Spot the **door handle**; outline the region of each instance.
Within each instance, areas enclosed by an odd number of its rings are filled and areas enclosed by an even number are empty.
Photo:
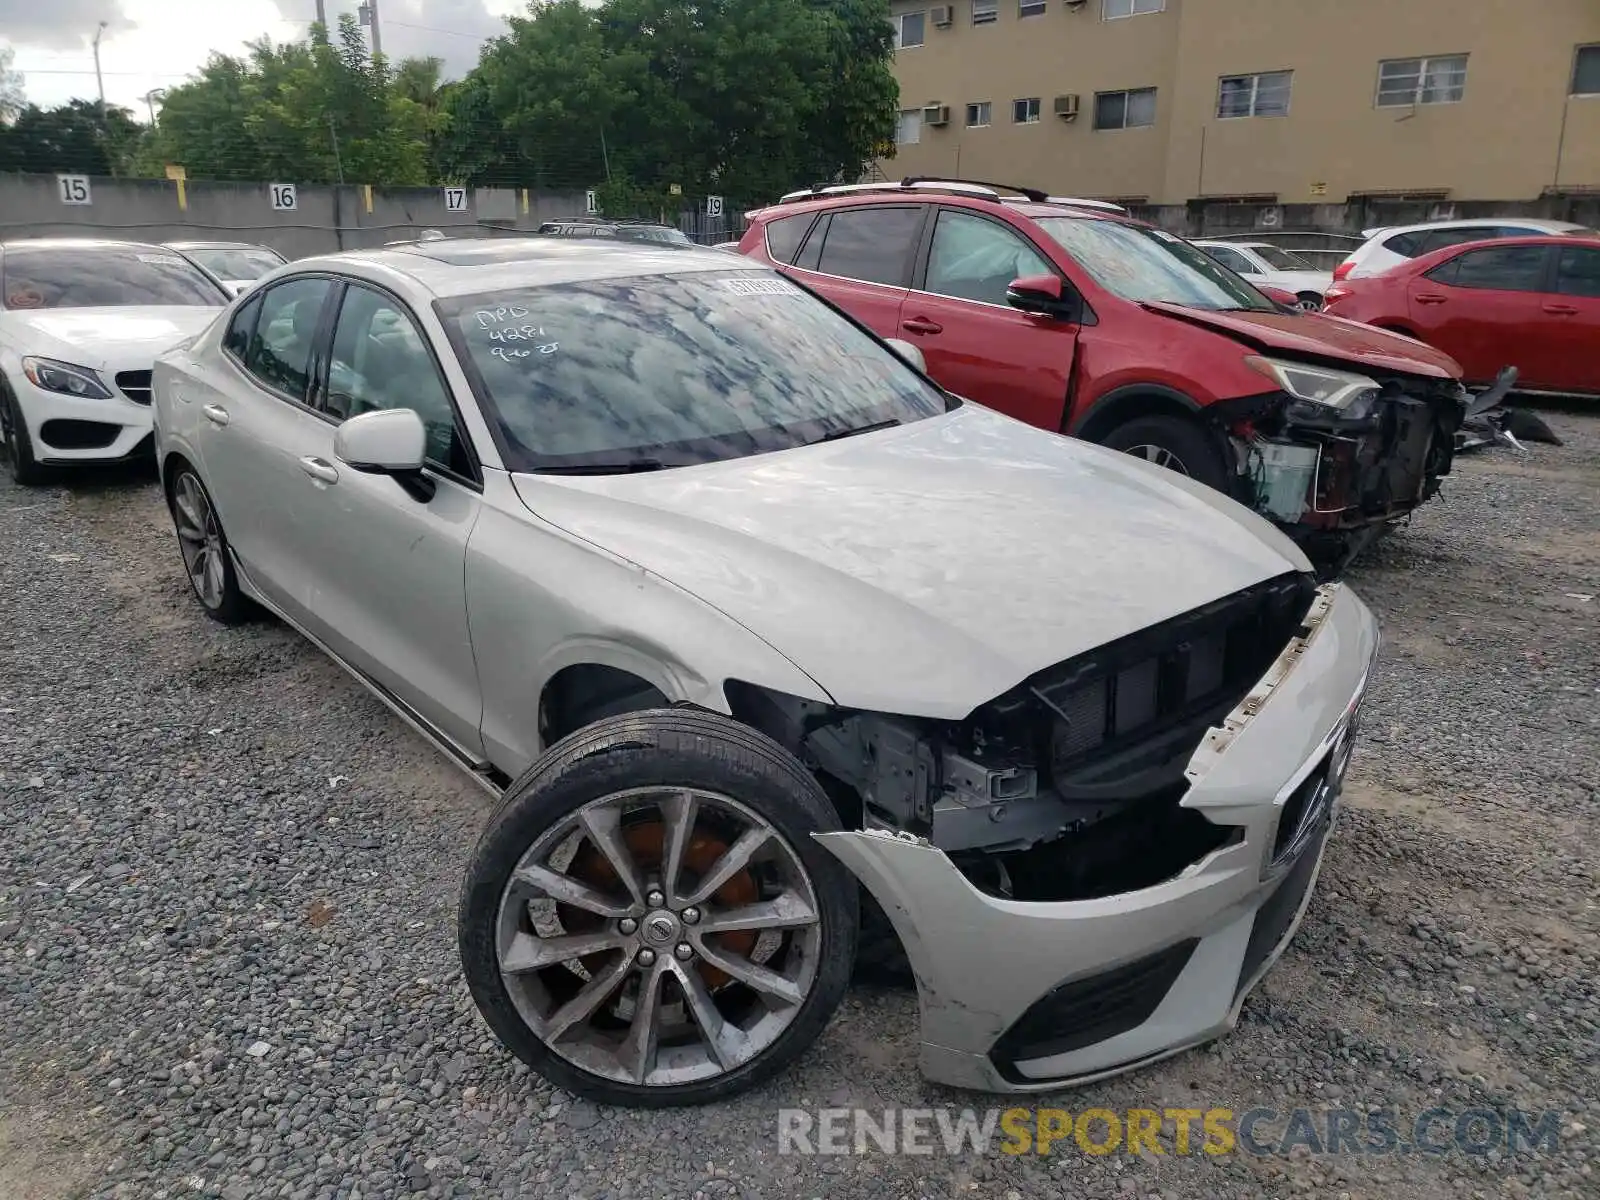
[[[336,483],[339,477],[337,469],[325,460],[314,456],[307,456],[299,459],[299,464],[302,470],[309,476],[323,483],[332,484]]]
[[[915,317],[902,322],[902,328],[907,331],[920,334],[937,334],[942,332],[943,326],[939,323],[924,317]]]
[[[231,419],[227,410],[220,405],[212,404],[203,405],[203,413],[208,420],[219,426],[226,426]]]
[[[1415,298],[1419,304],[1430,305],[1439,305],[1447,302],[1447,297],[1438,294],[1430,293],[1417,294]]]
[[[1555,303],[1543,305],[1543,311],[1549,314],[1567,316],[1574,316],[1578,315],[1578,309],[1572,306]]]

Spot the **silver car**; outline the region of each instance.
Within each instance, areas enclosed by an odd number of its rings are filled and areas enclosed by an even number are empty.
[[[544,239],[434,242],[297,262],[233,304],[206,334],[161,359],[155,376],[157,453],[186,571],[206,612],[228,624],[263,606],[309,636],[502,800],[466,869],[458,923],[464,973],[483,1016],[509,1049],[566,1090],[606,1102],[659,1106],[716,1100],[775,1074],[815,1040],[844,995],[862,927],[908,958],[921,995],[922,1070],[939,1083],[1003,1091],[1043,1090],[1131,1068],[1221,1034],[1294,931],[1318,872],[1377,639],[1374,617],[1347,588],[1316,585],[1300,552],[1268,523],[1210,489],[1124,455],[1051,435],[945,394],[894,349],[789,280],[720,252]]]

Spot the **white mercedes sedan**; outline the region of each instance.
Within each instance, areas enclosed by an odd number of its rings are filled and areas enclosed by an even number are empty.
[[[1342,584],[1317,585],[1301,552],[1270,524],[1212,489],[1132,457],[1041,431],[941,392],[917,367],[914,348],[889,344],[773,270],[711,250],[551,238],[439,241],[305,260],[277,273],[156,367],[156,449],[185,571],[205,612],[228,624],[263,605],[303,632],[501,799],[465,872],[457,928],[465,977],[484,1019],[510,1050],[567,1091],[604,1102],[652,1106],[716,1101],[773,1076],[815,1041],[845,994],[863,925],[886,947],[898,940],[921,989],[921,1068],[938,1083],[1008,1092],[1044,1091],[1126,1070],[1224,1033],[1298,926],[1322,861],[1377,640],[1373,615]]]
[[[205,328],[228,299],[228,294],[180,255],[155,245],[81,239],[38,239],[0,243],[0,435],[10,473],[18,483],[39,483],[46,466],[114,461],[149,455],[151,446],[151,373],[155,356]]]

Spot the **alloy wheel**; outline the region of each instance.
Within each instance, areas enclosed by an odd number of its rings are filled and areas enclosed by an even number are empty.
[[[590,1075],[633,1085],[668,1087],[712,1079],[740,1068],[774,1045],[799,1012],[817,980],[823,934],[816,895],[800,857],[780,832],[750,808],[726,796],[694,789],[642,788],[609,795],[585,804],[542,833],[517,863],[501,896],[495,942],[501,979],[520,1018],[550,1051]]]
[[[1138,457],[1153,464],[1176,472],[1187,477],[1190,473],[1183,461],[1176,453],[1164,447],[1152,444],[1141,444],[1125,448],[1125,453]]]
[[[180,548],[188,575],[198,597],[209,610],[219,608],[224,600],[225,579],[221,531],[209,498],[199,480],[191,472],[183,472],[176,481],[173,494],[173,508]]]

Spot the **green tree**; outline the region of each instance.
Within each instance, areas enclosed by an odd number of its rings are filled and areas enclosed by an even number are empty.
[[[437,65],[405,63],[395,72],[382,57],[372,57],[353,15],[340,17],[336,43],[322,25],[313,25],[309,41],[275,45],[264,39],[250,45],[244,59],[215,54],[194,80],[170,91],[164,101],[156,135],[147,156],[183,164],[191,178],[254,180],[270,178],[308,182],[362,182],[393,185],[426,184],[429,174],[430,107],[428,98],[418,98],[428,78],[437,79]]]
[[[102,109],[97,102],[79,99],[48,110],[31,104],[23,108],[8,126],[0,126],[0,171],[110,175],[130,175],[144,129],[126,108],[113,106]]]
[[[636,195],[635,207],[664,203],[669,184],[679,184],[690,194],[714,192],[754,201],[807,182],[857,177],[893,128],[898,93],[890,69],[891,41],[886,0],[610,0],[594,8],[575,0],[554,0],[510,21],[510,32],[486,46],[478,67],[448,94],[438,152],[441,171],[474,182],[516,182],[567,189],[607,184],[607,194]]]

